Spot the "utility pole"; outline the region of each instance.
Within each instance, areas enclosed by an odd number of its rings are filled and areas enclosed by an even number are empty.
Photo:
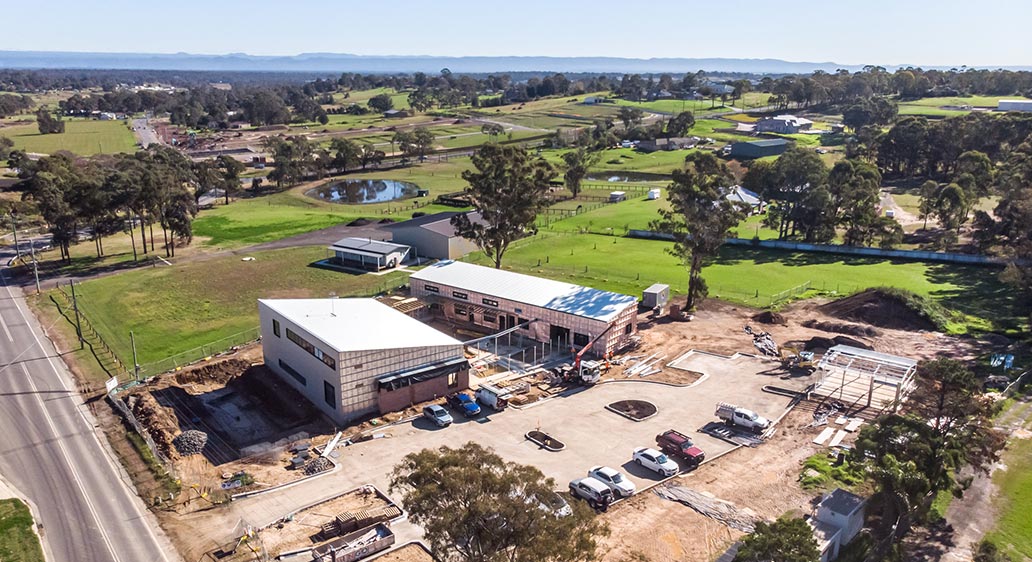
[[[77,304],[77,299],[74,286],[74,281],[70,281],[71,290],[73,302],[73,308],[75,313],[77,337],[78,337],[80,345],[80,349],[84,349],[84,340],[82,334],[79,311]]]
[[[38,274],[38,268],[35,254],[34,249],[34,240],[30,238],[30,248],[32,259],[34,276],[35,278],[36,293],[39,294],[41,293],[40,284]]]
[[[17,235],[17,217],[16,212],[12,210],[10,214],[12,221],[12,227],[16,254],[14,259],[17,259],[19,255],[19,245]]]
[[[136,381],[139,382],[139,374],[140,366],[138,362],[134,335],[133,331],[130,331],[130,335],[132,351],[133,355],[134,371],[134,376]]]

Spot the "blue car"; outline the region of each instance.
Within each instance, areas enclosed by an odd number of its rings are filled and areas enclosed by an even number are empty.
[[[447,397],[447,402],[450,407],[468,417],[478,416],[481,412],[480,406],[476,402],[471,396],[465,393],[457,393]]]

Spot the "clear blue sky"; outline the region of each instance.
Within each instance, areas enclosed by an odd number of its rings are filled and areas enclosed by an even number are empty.
[[[1032,65],[1032,1],[1026,0],[779,0],[730,0],[702,2],[686,0],[505,1],[501,0],[246,0],[109,1],[49,0],[45,2],[10,2],[2,9],[4,24],[0,39],[0,50],[190,53],[288,55],[306,52],[415,55],[477,55],[779,58],[784,60],[854,64],[978,65]]]

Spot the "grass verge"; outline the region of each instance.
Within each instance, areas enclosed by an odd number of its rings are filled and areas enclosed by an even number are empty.
[[[1006,469],[995,472],[994,479],[999,491],[1000,513],[995,530],[987,534],[987,538],[1002,549],[1026,558],[1032,558],[1032,439],[1012,439],[1004,458]]]
[[[27,505],[19,499],[5,499],[0,501],[0,560],[5,561],[32,562],[44,562],[44,557],[39,538],[33,530],[34,521]]]
[[[819,489],[823,490],[838,487],[850,489],[864,482],[864,475],[861,467],[854,466],[848,460],[844,460],[842,464],[835,465],[826,453],[818,453],[806,459],[802,465],[802,470],[799,481],[802,488],[808,490]]]

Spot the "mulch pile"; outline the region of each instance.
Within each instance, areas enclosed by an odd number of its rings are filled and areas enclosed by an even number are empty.
[[[937,329],[933,323],[913,310],[899,297],[874,289],[870,289],[851,296],[820,306],[821,311],[833,317],[864,323],[883,328],[912,331]]]
[[[363,218],[359,218],[347,223],[347,226],[366,226],[372,223],[369,219]]]

